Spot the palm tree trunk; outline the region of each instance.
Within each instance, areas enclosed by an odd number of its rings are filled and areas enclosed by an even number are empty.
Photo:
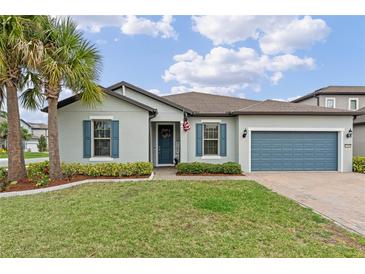
[[[54,180],[56,179],[60,179],[63,177],[59,152],[58,128],[58,120],[57,111],[58,97],[47,97],[48,105],[48,132],[49,152],[50,172],[49,170],[50,179]]]
[[[17,89],[15,85],[11,83],[7,83],[6,86],[7,100],[8,122],[8,134],[7,138],[8,154],[8,181],[16,181],[27,177],[25,165],[23,149],[22,145],[22,141],[19,110],[17,93]]]

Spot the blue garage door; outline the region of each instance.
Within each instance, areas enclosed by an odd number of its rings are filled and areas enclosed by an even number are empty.
[[[337,132],[252,132],[251,137],[251,171],[335,171],[337,170],[338,147]]]

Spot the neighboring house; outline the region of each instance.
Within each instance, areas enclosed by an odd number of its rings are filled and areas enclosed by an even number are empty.
[[[291,102],[317,106],[354,111],[358,115],[354,121],[353,130],[354,147],[353,150],[354,156],[365,156],[365,116],[360,116],[365,113],[365,86],[329,86],[317,90],[304,96],[297,98]]]
[[[357,116],[355,120],[354,121],[354,138],[353,136],[354,142],[354,156],[365,156],[365,115],[360,115],[362,116]],[[365,113],[365,107],[363,108],[358,110],[359,113]]]
[[[38,152],[38,142],[41,135],[45,136],[47,141],[48,139],[48,128],[47,124],[41,123],[35,123],[27,122],[21,119],[21,127],[25,128],[31,133],[31,137],[28,141],[24,141],[24,150],[27,151],[34,152]]]
[[[105,98],[102,104],[92,108],[81,103],[77,95],[60,101],[58,105],[60,152],[62,161],[87,163],[102,162],[122,162],[151,161],[156,166],[172,166],[176,160],[183,162],[197,162],[222,163],[231,161],[240,163],[245,172],[265,170],[319,170],[352,171],[352,139],[348,132],[352,130],[354,113],[350,111],[268,100],[258,101],[193,92],[161,97],[123,81],[104,90]],[[188,119],[191,129],[185,133],[183,126],[184,116]]]

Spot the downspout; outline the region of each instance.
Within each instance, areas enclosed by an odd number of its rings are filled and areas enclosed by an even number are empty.
[[[149,155],[148,159],[149,157],[149,162],[152,162],[153,164],[152,155],[152,137],[151,124],[151,120],[155,117],[157,116],[157,110],[153,110],[155,111],[151,114],[153,115],[149,115],[149,121],[148,125],[149,139],[148,138],[149,146]]]

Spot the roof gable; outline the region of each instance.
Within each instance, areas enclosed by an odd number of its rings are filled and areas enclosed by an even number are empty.
[[[184,106],[175,103],[169,100],[167,100],[163,97],[154,94],[150,92],[136,86],[124,81],[120,82],[106,88],[109,90],[114,91],[124,86],[129,88],[130,89],[146,96],[153,99],[168,105],[174,108],[181,110],[181,111],[191,113],[192,111],[188,108]]]
[[[157,110],[146,105],[136,101],[128,97],[122,95],[113,91],[102,88],[103,92],[106,94],[134,105],[152,113],[157,113]],[[81,96],[81,94],[77,94],[75,95],[67,98],[58,102],[57,108],[59,109],[75,102],[80,100]],[[44,112],[48,112],[48,107],[46,107],[41,110]]]

